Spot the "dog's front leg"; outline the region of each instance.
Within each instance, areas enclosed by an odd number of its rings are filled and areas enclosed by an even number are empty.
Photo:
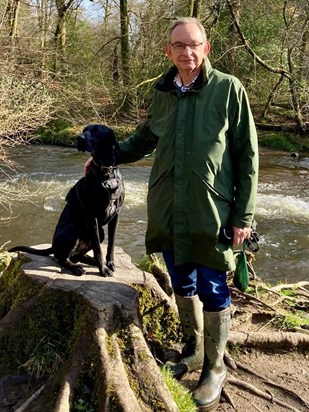
[[[113,271],[115,271],[114,251],[115,243],[115,237],[116,231],[118,224],[119,216],[117,212],[115,215],[108,224],[108,241],[106,257],[106,264],[109,269]]]
[[[112,276],[112,271],[107,267],[103,261],[101,245],[100,240],[99,231],[98,220],[94,217],[90,219],[89,220],[89,226],[91,233],[91,243],[93,251],[93,255],[95,260],[97,263],[99,270],[101,276],[108,277]]]

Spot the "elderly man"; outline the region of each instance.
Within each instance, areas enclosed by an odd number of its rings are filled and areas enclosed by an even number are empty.
[[[213,69],[207,57],[211,49],[202,24],[196,18],[181,18],[171,25],[165,50],[173,65],[160,79],[156,85],[148,117],[136,130],[134,134],[120,144],[119,163],[133,162],[156,149],[154,161],[149,181],[148,203],[148,226],[146,236],[146,253],[162,252],[172,283],[183,329],[184,346],[180,363],[169,365],[175,377],[180,379],[188,372],[202,368],[200,379],[193,396],[201,411],[216,409],[227,374],[223,359],[230,326],[230,295],[226,280],[226,272],[234,269],[233,245],[239,245],[250,236],[255,207],[258,172],[258,148],[256,132],[246,93],[238,79]],[[230,244],[220,241],[220,229],[230,227],[234,236]]]

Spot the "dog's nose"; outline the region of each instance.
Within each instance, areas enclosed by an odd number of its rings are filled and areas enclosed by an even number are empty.
[[[86,150],[86,136],[85,138],[84,134],[80,134],[82,135],[77,136],[77,147],[78,151],[80,151],[85,152]]]

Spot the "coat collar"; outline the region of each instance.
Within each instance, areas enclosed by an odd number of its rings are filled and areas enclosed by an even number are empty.
[[[178,71],[177,66],[172,66],[159,80],[155,86],[158,91],[167,92],[176,91],[177,89],[174,83],[174,79]],[[203,64],[202,69],[196,81],[194,87],[190,91],[198,90],[204,86],[204,84],[208,82],[209,77],[211,70],[212,72],[212,67],[210,62],[208,58],[206,57]]]

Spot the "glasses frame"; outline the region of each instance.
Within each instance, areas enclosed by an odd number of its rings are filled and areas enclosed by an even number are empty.
[[[169,43],[171,47],[172,47],[175,52],[180,53],[184,51],[187,46],[191,51],[197,50],[197,48],[204,44],[204,41],[197,44],[195,43],[183,43],[179,42]],[[178,45],[178,50],[174,47],[177,47]]]

